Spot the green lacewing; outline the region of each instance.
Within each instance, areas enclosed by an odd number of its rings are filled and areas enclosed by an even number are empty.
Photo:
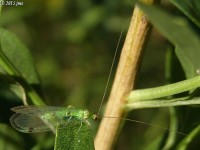
[[[17,130],[21,132],[27,133],[40,132],[48,131],[52,131],[55,133],[57,127],[66,127],[67,124],[74,119],[79,120],[80,120],[80,129],[82,123],[86,123],[86,124],[90,125],[87,119],[90,118],[95,119],[97,118],[96,114],[90,114],[90,112],[86,109],[77,109],[71,106],[66,107],[46,106],[17,106],[19,107],[14,107],[10,109],[16,113],[10,118],[10,121],[13,127]]]

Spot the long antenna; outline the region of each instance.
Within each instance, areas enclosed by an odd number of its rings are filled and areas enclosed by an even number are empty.
[[[122,36],[123,33],[126,25],[129,19],[125,22],[125,23],[119,37],[116,48],[112,62],[109,73],[105,88],[105,90],[104,90],[100,105],[97,115],[98,116],[99,116],[101,109],[103,105],[103,103],[105,99],[106,94],[110,80],[113,69],[113,68],[115,61],[116,57],[119,47],[119,46]]]
[[[137,120],[125,118],[112,117],[108,116],[102,116],[101,118],[108,118],[119,119],[123,120],[137,123],[150,126],[162,129],[163,130],[174,131],[178,134],[185,136],[188,134],[178,131],[165,127],[164,127],[157,125],[145,122]],[[99,118],[101,117],[97,117]]]

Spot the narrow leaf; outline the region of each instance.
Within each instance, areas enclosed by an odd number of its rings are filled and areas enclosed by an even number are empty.
[[[188,78],[195,76],[196,71],[199,69],[200,59],[199,60],[200,50],[199,52],[200,46],[200,42],[199,38],[195,33],[190,27],[187,21],[181,17],[178,17],[171,14],[165,11],[160,8],[154,6],[150,7],[145,5],[141,3],[139,3],[139,7],[140,6],[156,29],[160,31],[171,43],[173,43],[176,48],[176,53]]]
[[[170,2],[171,2],[181,11],[192,21],[199,27],[200,27],[200,5],[199,0],[191,0],[193,1],[189,0],[170,0]]]
[[[0,68],[2,69],[0,70],[5,70],[5,68],[9,68],[6,66],[13,66],[10,71],[11,71],[14,73],[11,75],[20,76],[16,74],[17,71],[24,77],[29,84],[35,84],[39,83],[38,75],[37,74],[30,52],[23,43],[19,40],[17,36],[16,36],[12,33],[2,28],[0,28],[0,40],[1,50],[1,54],[0,58],[2,62]]]

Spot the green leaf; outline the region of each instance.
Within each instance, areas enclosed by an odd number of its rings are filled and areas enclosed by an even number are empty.
[[[200,50],[200,42],[199,38],[195,33],[190,27],[187,21],[181,17],[178,17],[171,14],[165,11],[160,8],[154,6],[150,7],[145,5],[141,3],[139,3],[139,7],[140,6],[156,29],[160,31],[162,35],[164,35],[170,42],[174,44],[176,52],[177,55],[179,59],[186,74],[187,78],[189,78],[195,76],[196,72],[200,67],[199,65],[200,63],[200,58],[199,60],[200,53],[199,48]]]
[[[16,36],[12,33],[2,28],[0,28],[0,41],[1,49],[0,53],[1,53],[0,57],[1,61],[1,70],[3,70],[10,75],[21,77],[21,76],[30,84],[38,84],[39,82],[38,76],[36,71],[35,68],[30,52],[23,43],[19,40],[17,36]]]
[[[81,125],[81,120],[77,119],[71,118],[67,124],[67,126],[65,127],[60,127],[60,125],[56,131],[55,148],[55,150],[94,150],[94,144],[92,134],[90,128],[88,124],[84,122],[83,121]]]
[[[200,27],[200,5],[199,0],[191,0],[193,1],[189,0],[170,0],[171,4],[172,3],[181,11],[192,21],[199,27]]]
[[[18,79],[17,81],[24,87],[33,104],[38,105],[44,105],[43,101],[32,87],[31,85],[33,84],[35,85],[39,83],[39,80],[30,52],[16,36],[10,32],[0,27],[0,70],[3,74],[7,74]]]

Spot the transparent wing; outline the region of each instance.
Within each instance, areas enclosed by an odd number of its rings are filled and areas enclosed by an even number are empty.
[[[51,131],[55,132],[55,130],[58,124],[61,124],[66,127],[66,125],[68,118],[65,118],[64,115],[65,113],[60,116],[58,112],[60,112],[64,110],[64,112],[68,109],[75,109],[72,107],[64,107],[46,106],[19,106],[11,108],[12,111],[16,112],[10,119],[10,121],[12,125],[16,130],[27,133],[36,132]]]
[[[31,113],[35,114],[49,112],[53,112],[62,110],[66,110],[67,109],[66,107],[62,107],[48,106],[34,106],[28,105],[30,106],[19,106],[11,108],[11,110],[17,113],[26,114]]]
[[[57,128],[63,128],[67,127],[68,123],[73,123],[74,121],[72,120],[80,120],[80,123],[79,125],[80,127],[82,123],[86,123],[85,119],[82,120],[78,118],[76,118],[72,116],[65,116],[67,109],[76,109],[71,106],[67,108],[65,107],[44,106],[17,106],[19,107],[14,107],[10,109],[15,112],[17,112],[11,117],[10,121],[12,125],[16,130],[27,133],[36,132],[51,131],[55,132],[56,127]],[[64,110],[64,114],[62,113],[63,114],[58,113],[62,111]],[[89,124],[88,121],[87,124]]]
[[[15,113],[10,119],[11,124],[16,130],[26,133],[37,132],[41,132],[48,131],[52,130],[48,124],[44,124],[46,123],[40,119],[40,117],[33,114],[25,114]]]

